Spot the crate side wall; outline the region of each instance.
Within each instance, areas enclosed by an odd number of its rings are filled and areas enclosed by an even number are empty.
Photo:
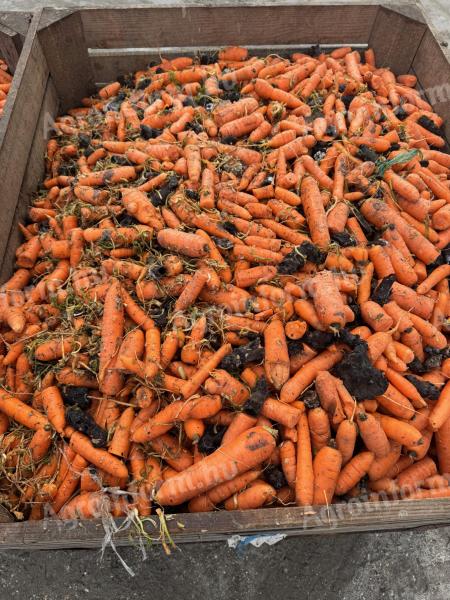
[[[0,214],[0,256],[3,264],[14,218],[20,198],[20,193],[27,169],[29,153],[34,140],[36,128],[49,75],[49,71],[38,40],[35,34],[38,18],[30,27],[19,61],[3,116],[0,120],[0,169],[2,173],[1,191],[2,195],[2,210]]]
[[[298,5],[250,6],[235,6],[166,8],[86,10],[81,13],[88,48],[129,48],[206,45],[262,45],[283,44],[307,43],[311,44],[337,42],[367,43],[378,8],[376,5],[347,6],[343,5],[331,6]],[[233,29],[223,26],[233,22]]]

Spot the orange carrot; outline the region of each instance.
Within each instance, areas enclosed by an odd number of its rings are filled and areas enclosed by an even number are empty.
[[[342,457],[340,451],[328,446],[323,446],[316,455],[313,462],[314,482],[314,488],[313,505],[327,505],[331,503],[334,495],[340,472],[342,463]]]
[[[297,444],[297,454],[296,461],[297,467],[296,474],[295,491],[296,503],[300,506],[308,506],[312,504],[314,496],[314,479],[312,453],[310,434],[307,415],[304,411],[300,416],[298,423],[297,430],[298,439]]]
[[[156,495],[156,500],[163,505],[177,505],[207,491],[212,488],[231,479],[260,464],[269,457],[275,445],[275,441],[271,433],[260,427],[255,427],[245,432],[227,445],[221,448],[194,465],[163,483]]]
[[[353,486],[357,484],[360,480],[368,471],[374,459],[374,453],[367,451],[363,451],[356,455],[345,465],[340,473],[337,481],[335,490],[337,495],[343,495],[350,491]]]

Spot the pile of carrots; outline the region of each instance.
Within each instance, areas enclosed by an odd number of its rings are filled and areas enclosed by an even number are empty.
[[[8,67],[6,62],[2,59],[0,59],[0,117],[2,116],[4,108],[11,85],[12,81],[12,75],[8,71]]]
[[[374,52],[340,48],[328,54],[250,57],[246,48],[229,47],[215,55],[169,59],[112,83],[57,120],[46,154],[46,177],[30,208],[28,224],[20,225],[25,240],[16,253],[16,271],[1,288],[0,499],[18,518],[90,518],[108,512],[117,517],[133,509],[143,517],[159,506],[178,511],[230,510],[292,505],[325,505],[358,497],[374,502],[393,498],[420,499],[450,496],[450,356],[446,337],[449,332],[450,155],[445,153],[441,119],[415,88],[417,78],[377,67]]]

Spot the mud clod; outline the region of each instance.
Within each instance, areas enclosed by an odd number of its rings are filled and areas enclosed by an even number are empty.
[[[436,386],[430,382],[424,381],[414,376],[415,375],[405,374],[404,377],[411,383],[412,383],[422,397],[431,400],[438,400],[440,393],[440,389]]]
[[[227,428],[224,426],[209,425],[206,429],[204,435],[200,439],[198,443],[198,448],[202,453],[209,454],[213,452],[221,445],[222,439]]]
[[[388,302],[389,302],[390,297],[393,284],[396,280],[395,275],[389,275],[381,280],[379,284],[371,295],[371,300],[382,306]]]
[[[107,446],[107,432],[96,424],[92,417],[88,414],[83,412],[77,407],[71,407],[66,410],[66,417],[68,425],[89,437],[93,445],[93,446],[101,448]]]
[[[258,416],[262,408],[264,402],[270,394],[269,387],[266,379],[263,377],[258,380],[258,381],[253,389],[250,397],[244,405],[243,409],[245,412],[254,416]]]
[[[383,394],[386,390],[388,386],[388,381],[382,372],[374,367],[371,363],[368,356],[368,348],[366,342],[360,342],[350,353],[346,354],[340,363],[334,368],[333,373],[343,381],[350,394],[355,397],[357,401],[362,401],[368,399],[372,399]]]
[[[220,367],[230,372],[240,372],[245,365],[251,362],[256,362],[258,363],[262,361],[264,357],[264,350],[259,337],[253,340],[247,345],[234,348],[231,354],[227,355],[222,361]]]

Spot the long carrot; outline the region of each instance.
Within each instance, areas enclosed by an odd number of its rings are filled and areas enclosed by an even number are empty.
[[[307,506],[312,505],[314,494],[314,481],[313,464],[310,433],[307,416],[304,411],[300,416],[297,428],[297,453],[296,462],[297,466],[295,488],[295,496],[297,505],[302,506]]]
[[[270,432],[257,426],[245,432],[228,444],[181,473],[164,482],[156,494],[156,500],[163,505],[176,505],[181,503],[209,490],[219,484],[232,479],[242,473],[257,466],[269,457],[275,445],[274,437]]]
[[[314,482],[314,488],[313,505],[326,505],[331,504],[341,468],[342,462],[342,456],[340,452],[334,448],[327,446],[323,446],[316,455],[313,462]]]

